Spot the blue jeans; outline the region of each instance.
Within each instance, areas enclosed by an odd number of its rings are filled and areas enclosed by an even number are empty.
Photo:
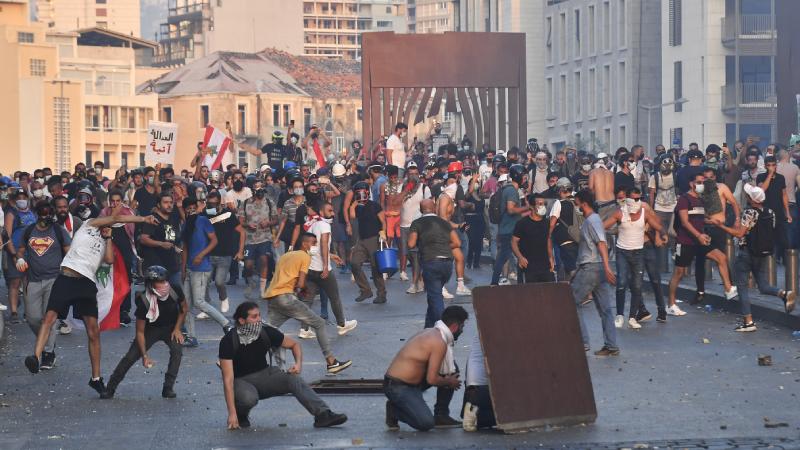
[[[453,267],[453,263],[452,259],[440,259],[438,260],[426,261],[422,263],[422,275],[426,291],[428,304],[425,321],[425,328],[429,328],[433,327],[436,321],[440,320],[444,307],[442,291],[443,286],[448,282],[452,275]]]
[[[649,243],[646,243],[644,249],[644,267],[649,279],[654,295],[657,307],[659,312],[664,311],[665,313],[665,304],[662,290],[660,269],[661,267],[659,256],[660,251],[665,247],[658,248]]]
[[[604,337],[604,345],[611,349],[618,349],[616,341],[616,332],[611,304],[612,288],[606,279],[603,263],[588,263],[579,267],[571,283],[574,299],[577,305],[592,292],[594,299],[594,304],[600,316]],[[588,333],[579,311],[578,316],[582,337],[584,344],[589,345]]]
[[[198,337],[195,333],[195,317],[191,311],[192,306],[193,306],[204,312],[214,320],[221,326],[229,325],[229,321],[224,315],[206,301],[206,291],[211,278],[211,272],[200,272],[188,271],[187,279],[184,285],[184,294],[188,302],[189,308],[189,312],[186,316],[186,325],[189,336],[194,337]]]
[[[760,293],[767,295],[778,296],[780,290],[776,287],[769,285],[765,271],[763,269],[766,264],[766,256],[754,256],[745,248],[740,248],[737,254],[734,266],[735,281],[742,307],[742,315],[746,316],[751,314],[751,305],[748,293],[748,284],[749,274],[753,273],[754,278]]]
[[[624,308],[625,304],[626,290],[630,287],[631,295],[630,317],[635,317],[642,305],[643,263],[643,250],[626,250],[618,247],[616,259],[617,280],[616,289],[616,305],[617,315],[624,315]]]
[[[497,255],[494,263],[491,285],[498,285],[501,272],[506,262],[511,259],[512,255],[513,255],[511,246],[512,236],[511,234],[501,234],[497,236]]]
[[[787,241],[788,243],[788,248],[795,249],[800,248],[800,208],[794,203],[789,203],[789,210],[791,215],[792,221],[787,227],[788,233]]]
[[[446,387],[437,387],[437,399],[432,414],[423,397],[424,391],[431,387],[425,383],[416,386],[394,381],[385,376],[384,381],[384,393],[399,420],[420,431],[427,431],[433,428],[435,424],[434,416],[449,416],[449,404],[452,399],[454,390]]]

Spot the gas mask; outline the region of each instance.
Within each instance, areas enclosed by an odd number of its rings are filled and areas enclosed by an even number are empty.
[[[233,183],[233,187],[234,191],[239,192],[240,192],[243,190],[244,186],[244,182],[240,180],[235,180]]]
[[[91,209],[84,205],[79,205],[76,210],[77,215],[83,220],[84,220],[88,219],[91,215]]]
[[[587,172],[591,170],[591,164],[584,164],[582,165],[581,166],[581,170],[585,172]]]
[[[706,166],[716,170],[718,167],[719,159],[715,156],[711,156],[706,158],[705,164]]]

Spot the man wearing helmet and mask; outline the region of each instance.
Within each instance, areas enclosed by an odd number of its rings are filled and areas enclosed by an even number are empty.
[[[287,153],[287,148],[284,142],[284,136],[282,132],[277,129],[272,135],[272,140],[259,149],[243,142],[239,143],[239,147],[251,154],[257,156],[266,155],[268,164],[273,167],[282,167],[284,163],[284,160],[288,158]]]
[[[156,342],[164,342],[169,349],[169,360],[164,378],[162,398],[175,398],[176,394],[173,389],[182,358],[182,344],[184,339],[180,329],[188,312],[188,304],[182,291],[179,286],[173,286],[169,283],[167,270],[160,266],[152,266],[144,271],[145,291],[137,294],[135,299],[136,309],[136,332],[135,337],[128,351],[119,362],[109,379],[108,383],[100,397],[104,399],[112,399],[118,386],[132,366],[141,358],[143,367],[150,369],[156,364],[149,356],[147,352]]]
[[[572,277],[577,267],[578,244],[580,239],[581,212],[577,210],[573,198],[573,186],[568,178],[560,178],[556,184],[557,199],[553,204],[549,214],[549,231],[553,245],[558,245],[560,260],[568,282]]]

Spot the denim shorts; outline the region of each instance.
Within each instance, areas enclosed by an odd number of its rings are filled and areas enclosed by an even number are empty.
[[[263,256],[268,257],[272,255],[273,251],[272,246],[272,242],[267,241],[262,243],[246,245],[244,255],[246,259],[257,259]]]

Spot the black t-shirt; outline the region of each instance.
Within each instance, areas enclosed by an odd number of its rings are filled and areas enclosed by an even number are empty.
[[[233,339],[238,339],[237,331],[235,329],[229,332],[221,339],[219,347],[219,359],[233,360],[234,377],[239,378],[264,369],[268,367],[267,355],[271,347],[275,348],[281,346],[285,336],[277,329],[268,325],[264,325],[269,342],[268,344],[261,336],[249,345],[241,345],[234,351]]]
[[[560,203],[561,209],[560,214],[552,235],[553,240],[556,245],[560,245],[568,241],[573,241],[568,232],[568,227],[573,226],[574,203],[568,200],[561,200]]]
[[[261,152],[267,155],[268,163],[274,170],[278,169],[283,167],[283,159],[287,157],[286,146],[282,144],[268,143],[261,148]]]
[[[212,223],[215,233],[218,239],[218,244],[210,253],[211,256],[233,256],[238,252],[240,235],[235,229],[240,223],[236,214],[228,209],[224,209],[213,218],[229,212],[231,216],[224,220],[217,221],[216,223]],[[211,216],[207,217],[212,220]]]
[[[276,207],[282,209],[286,201],[288,201],[293,195],[290,193],[285,189],[284,189],[279,192]]]
[[[452,258],[452,251],[450,245],[450,235],[452,228],[449,222],[435,215],[426,215],[415,220],[411,223],[410,232],[417,233],[417,247],[420,251],[422,260],[427,262],[442,258]]]
[[[146,234],[154,241],[169,242],[179,246],[180,238],[180,225],[179,216],[172,214],[168,219],[164,219],[158,214],[153,214],[159,224],[156,225],[144,224],[141,229],[141,234]],[[143,261],[143,268],[147,268],[154,265],[160,265],[167,269],[168,273],[173,273],[177,272],[179,268],[177,254],[174,249],[166,249],[158,247],[152,247],[141,245],[141,250]]]
[[[626,190],[635,187],[635,180],[632,174],[626,174],[620,171],[615,174],[614,181],[614,189],[615,191],[621,187],[624,187]]]
[[[167,327],[171,328],[175,326],[181,308],[180,304],[186,300],[183,292],[179,286],[171,286],[174,291],[177,298],[170,296],[165,300],[159,302],[159,315],[157,320],[151,323],[146,317],[148,310],[143,298],[144,293],[138,293],[135,297],[135,301],[136,307],[135,316],[137,320],[146,320],[146,327]]]
[[[146,187],[144,186],[136,190],[134,197],[138,205],[137,208],[138,214],[142,216],[150,215],[152,210],[157,206],[158,201],[158,197],[154,194],[147,191]]]
[[[381,222],[377,215],[382,211],[382,209],[379,204],[373,201],[367,201],[366,203],[356,206],[356,216],[358,223],[359,238],[366,239],[378,236],[382,228]]]
[[[547,240],[549,228],[549,223],[545,220],[535,221],[529,217],[525,217],[517,222],[514,228],[513,236],[520,239],[518,244],[521,253],[528,261],[528,266],[527,271],[536,273],[549,271],[549,257],[547,251]]]
[[[764,205],[773,211],[777,220],[785,220],[785,209],[783,203],[783,192],[786,187],[785,177],[783,175],[776,173],[774,179],[770,182],[769,186],[765,192],[766,197],[764,203]],[[767,173],[757,174],[756,181],[758,185],[766,181]]]

